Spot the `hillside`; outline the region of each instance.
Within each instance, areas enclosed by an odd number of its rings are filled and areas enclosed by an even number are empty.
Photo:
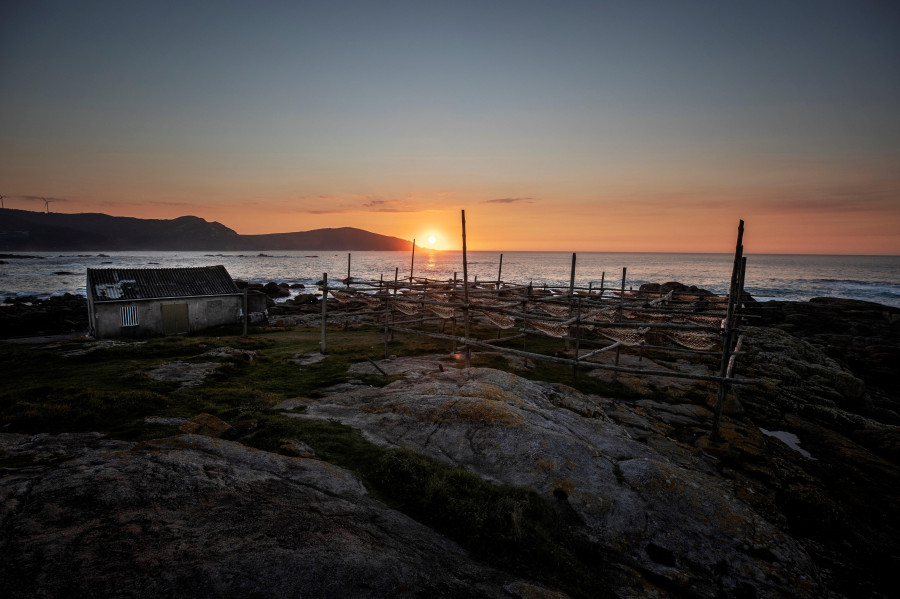
[[[181,250],[190,251],[213,250],[356,250],[405,251],[411,249],[411,242],[350,227],[264,235],[241,235],[218,222],[210,222],[195,216],[184,216],[170,220],[118,217],[97,213],[68,214],[36,212],[3,208],[0,212],[0,250],[22,251],[93,250],[119,251],[140,250]]]

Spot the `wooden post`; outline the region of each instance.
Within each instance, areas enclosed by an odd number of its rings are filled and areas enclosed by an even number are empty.
[[[243,290],[242,307],[243,305],[243,336],[246,337],[248,336],[248,324],[249,320],[248,303],[248,289],[246,286]]]
[[[398,280],[399,267],[395,267],[395,274],[393,294],[395,295],[397,294]]]
[[[385,294],[383,299],[384,305],[384,337],[383,341],[384,345],[384,357],[386,360],[389,356],[389,326],[390,310],[389,303],[391,299],[389,295]]]
[[[351,253],[348,253],[348,258],[347,275],[346,286],[349,290],[351,279]]]
[[[412,285],[413,279],[414,262],[415,250],[415,239],[413,239],[412,252],[410,271],[410,275],[409,279],[410,281],[410,285]]]
[[[570,282],[568,295],[569,311],[569,315],[570,317],[573,309],[572,306],[574,295],[575,267],[576,269],[576,253],[573,252],[570,273]],[[570,350],[570,341],[568,335],[563,343],[566,350]]]
[[[619,311],[618,309],[617,322],[621,322],[623,317],[624,297],[624,293],[626,281],[627,268],[623,266],[620,293]],[[615,366],[619,366],[620,355],[621,349],[619,345],[616,347]],[[618,371],[614,371],[612,380],[617,381],[618,375]]]
[[[466,231],[465,220],[465,211],[461,210],[462,228],[463,277],[464,291],[464,335],[466,340],[468,340],[470,332],[469,314],[468,285],[467,260]],[[470,368],[470,348],[467,342],[465,348],[465,367]]]
[[[574,294],[575,269],[576,267],[576,253],[573,252],[572,257],[570,276],[569,297],[570,303],[573,298]]]
[[[740,219],[729,292],[726,316],[723,322],[722,335],[722,351],[719,376],[726,378],[732,351],[733,325],[736,296],[738,291],[741,267],[743,260],[743,250],[742,241],[744,229],[744,221]],[[715,408],[710,440],[717,443],[721,441],[720,430],[721,415],[728,390],[728,384],[724,381],[719,381],[717,400]]]
[[[454,315],[451,321],[451,334],[453,338],[451,352],[455,354],[457,350],[456,322],[455,311]]]
[[[604,292],[605,276],[605,271],[602,271],[601,276],[601,284],[600,291],[598,299],[602,300]]]
[[[577,303],[577,308],[575,325],[574,358],[575,362],[573,365],[573,383],[577,382],[578,365],[580,346],[580,327],[581,305],[581,299],[579,299]]]
[[[497,288],[499,291],[501,280],[502,270],[503,258],[503,254],[501,253],[500,255],[497,282]]]
[[[327,273],[323,273],[323,282],[322,305],[321,315],[322,313],[321,329],[320,352],[323,356],[326,352],[326,332],[327,310],[327,304],[328,284]]]

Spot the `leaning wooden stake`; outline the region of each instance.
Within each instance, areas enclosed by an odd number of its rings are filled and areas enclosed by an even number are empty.
[[[463,308],[464,314],[464,336],[467,341],[470,333],[469,310],[468,287],[467,260],[466,231],[465,212],[464,210],[461,211],[462,227],[462,246],[463,268],[463,282],[464,304]],[[470,368],[470,346],[466,343],[465,350],[465,367]]]
[[[499,291],[501,284],[502,267],[503,261],[503,255],[501,252],[499,259],[499,264],[497,282],[497,288]]]
[[[744,221],[740,219],[739,223],[735,254],[730,284],[726,316],[722,325],[722,351],[719,374],[720,377],[727,377],[729,363],[731,363],[734,328],[734,315],[738,298],[736,296],[739,291],[743,258],[743,250],[742,241],[744,230]],[[721,442],[720,429],[721,416],[729,385],[723,379],[719,384],[710,440],[716,442]]]

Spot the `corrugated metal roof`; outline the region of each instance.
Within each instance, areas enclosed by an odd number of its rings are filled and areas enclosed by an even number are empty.
[[[160,298],[188,297],[235,294],[241,293],[223,265],[204,267],[144,269],[110,268],[98,269],[87,268],[87,285],[96,301],[138,300]]]

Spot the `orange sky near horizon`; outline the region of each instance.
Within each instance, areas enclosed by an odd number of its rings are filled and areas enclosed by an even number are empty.
[[[468,250],[525,251],[671,252],[728,253],[733,250],[738,220],[745,220],[745,251],[758,254],[849,254],[900,255],[900,207],[889,206],[874,210],[785,210],[776,203],[754,202],[731,203],[710,201],[700,208],[689,210],[664,202],[564,202],[542,203],[536,200],[495,203],[478,201],[466,204],[452,197],[430,202],[417,202],[415,209],[370,212],[367,208],[303,212],[273,203],[204,205],[199,203],[175,202],[171,205],[105,202],[95,204],[69,199],[49,204],[52,212],[101,212],[117,216],[170,219],[189,214],[224,224],[241,234],[277,233],[349,226],[415,241],[418,246],[442,250],[461,250],[461,210],[466,210],[467,244]],[[41,200],[6,198],[5,207],[39,211]],[[427,242],[430,236],[436,237],[434,245]]]

